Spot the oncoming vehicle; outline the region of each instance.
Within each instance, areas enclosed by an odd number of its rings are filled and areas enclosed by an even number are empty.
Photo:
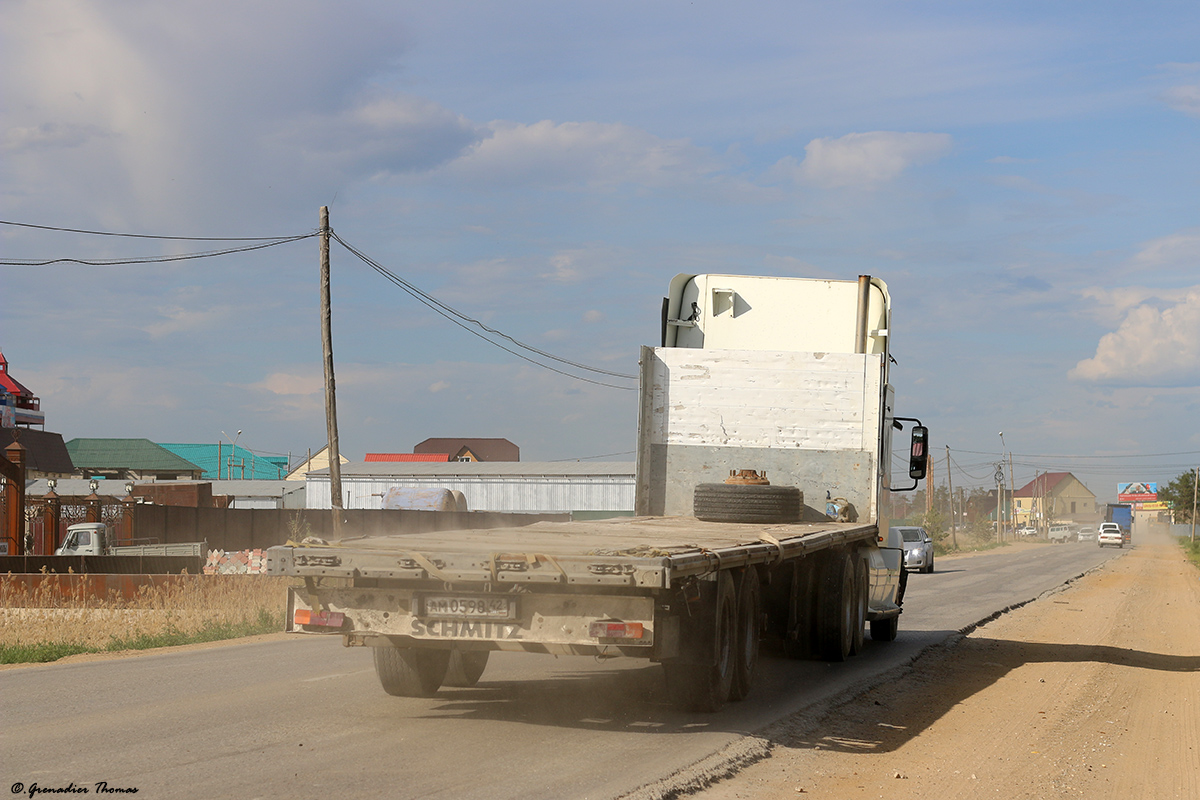
[[[1091,526],[1084,526],[1079,529],[1077,536],[1077,540],[1080,542],[1088,542],[1095,541],[1097,537],[1097,531],[1095,527]]]
[[[1124,535],[1119,526],[1115,523],[1102,523],[1100,529],[1097,539],[1098,546],[1103,547],[1109,545],[1114,545],[1120,548],[1124,548]]]
[[[893,533],[898,532],[903,539],[904,559],[904,566],[906,570],[924,573],[934,573],[934,549],[932,540],[926,530],[920,527],[895,526],[890,529]]]
[[[1063,524],[1058,525],[1053,525],[1049,528],[1048,539],[1051,543],[1064,543],[1070,540],[1071,534],[1069,526]]]

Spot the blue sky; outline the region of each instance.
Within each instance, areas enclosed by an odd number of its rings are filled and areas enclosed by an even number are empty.
[[[901,411],[930,424],[935,451],[954,451],[956,485],[986,485],[1005,441],[1020,486],[1039,470],[1072,470],[1105,500],[1121,481],[1168,480],[1200,460],[1200,7],[1186,3],[605,3],[86,3],[49,0],[0,6],[0,217],[37,225],[158,235],[241,237],[310,233],[327,204],[335,231],[347,242],[456,309],[539,349],[618,373],[635,373],[638,345],[656,343],[660,297],[676,272],[726,272],[848,278],[865,272],[887,280],[894,300],[894,375]],[[239,444],[263,453],[301,453],[324,440],[315,239],[253,253],[167,264],[0,266],[0,344],[14,375],[42,397],[48,428],[66,436],[144,436],[157,441],[217,441],[223,431],[244,430]],[[405,451],[429,436],[503,436],[519,444],[524,460],[633,456],[636,393],[572,380],[524,363],[436,317],[335,243],[333,251],[334,340],[343,453]],[[112,258],[198,251],[211,245],[88,236],[0,225],[3,259]]]

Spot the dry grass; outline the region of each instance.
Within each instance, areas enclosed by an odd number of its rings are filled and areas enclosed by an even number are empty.
[[[215,640],[282,630],[287,579],[253,575],[215,575],[211,576],[174,576],[167,585],[141,587],[136,597],[125,599],[112,593],[105,599],[57,591],[49,579],[30,592],[24,585],[0,577],[0,663],[53,660],[72,653],[134,649]]]

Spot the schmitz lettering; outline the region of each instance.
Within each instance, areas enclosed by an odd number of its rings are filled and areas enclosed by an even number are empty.
[[[520,626],[509,623],[495,623],[487,621],[461,620],[422,620],[414,618],[412,622],[412,631],[414,635],[424,637],[455,638],[471,638],[491,640],[522,639]]]

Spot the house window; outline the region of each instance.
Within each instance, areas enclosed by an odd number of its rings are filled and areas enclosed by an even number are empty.
[[[1072,501],[1071,504],[1071,513],[1074,514],[1076,513],[1076,501]]]

